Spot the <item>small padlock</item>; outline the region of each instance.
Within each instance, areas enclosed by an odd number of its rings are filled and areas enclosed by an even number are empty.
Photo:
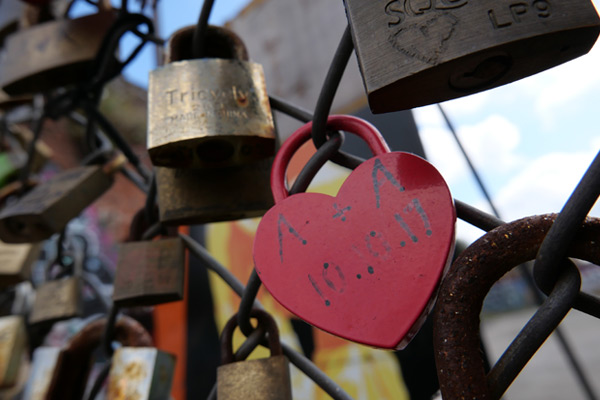
[[[103,318],[89,323],[71,339],[66,347],[60,353],[45,400],[81,400],[84,394],[94,352],[101,343],[106,329],[107,319]],[[148,347],[152,346],[152,338],[140,323],[130,317],[122,316],[116,322],[114,329],[114,339],[124,346],[133,346]]]
[[[86,80],[106,33],[116,18],[116,14],[112,9],[109,0],[102,0],[98,2],[99,9],[97,13],[74,19],[64,18],[41,23],[21,30],[7,37],[5,41],[5,49],[0,58],[0,85],[6,93],[13,95],[42,92]]]
[[[152,241],[145,241],[124,243],[120,245],[114,283],[113,300],[115,304],[125,307],[132,306],[154,305],[183,299],[184,283],[185,259],[184,246],[182,241],[179,237]]]
[[[0,239],[8,243],[15,243],[36,242],[47,239],[53,234],[62,230],[69,222],[107,190],[113,182],[112,175],[113,169],[109,166],[94,165],[74,168],[60,173],[49,180],[35,187],[13,204],[9,205],[0,211]]]
[[[262,216],[273,204],[273,197],[270,190],[269,182],[272,158],[245,164],[247,165],[212,169],[176,169],[156,167],[156,176],[160,221],[166,225],[185,225],[234,220]]]
[[[60,348],[56,347],[44,347],[38,347],[33,353],[31,369],[24,391],[22,400],[45,400],[49,387],[58,359],[60,352]]]
[[[2,0],[0,3],[0,48],[1,48],[6,37],[8,35],[14,32],[18,29],[20,16],[22,15],[25,7],[21,1],[17,0]]]
[[[38,257],[41,248],[40,244],[9,244],[0,242],[0,288],[14,285],[30,278],[30,274],[31,266]]]
[[[157,349],[148,347],[121,347],[116,350],[113,356],[108,381],[107,400],[135,399],[140,400],[154,400],[169,399],[175,364],[175,356]]]
[[[268,342],[271,353],[270,358],[234,362],[232,345],[233,333],[237,325],[237,314],[230,319],[222,332],[221,341],[222,365],[217,368],[217,400],[292,400],[292,394],[288,360],[283,354],[276,323],[269,314],[261,310],[253,309],[250,315],[258,320],[259,325],[263,326],[268,334]]]
[[[344,0],[348,19],[371,110],[376,114],[417,107],[468,95],[512,82],[555,66],[587,53],[595,42],[600,31],[600,21],[591,0],[529,0],[525,1],[467,0],[386,0],[382,2],[367,0]]]
[[[45,282],[36,289],[36,296],[29,318],[29,325],[44,323],[50,324],[57,321],[76,317],[82,315],[82,281],[80,275],[76,275]]]
[[[16,383],[23,354],[25,353],[26,343],[26,334],[24,322],[22,316],[8,316],[0,318],[0,388],[11,387]]]
[[[241,39],[231,31],[222,27],[209,26],[205,37],[208,58],[192,59],[192,38],[196,26],[181,29],[173,34],[169,42],[166,65],[150,73],[148,96],[148,129],[147,144],[149,153],[154,165],[176,168],[201,167],[217,167],[239,165],[271,157],[275,150],[275,137],[273,121],[266,88],[262,66],[248,61],[247,51]]]

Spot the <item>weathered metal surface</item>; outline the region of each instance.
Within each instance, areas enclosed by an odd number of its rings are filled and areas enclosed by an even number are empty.
[[[242,400],[292,400],[292,394],[288,360],[283,354],[277,326],[272,317],[264,311],[254,309],[250,313],[251,317],[257,318],[259,325],[263,327],[268,334],[268,341],[272,356],[268,358],[246,361],[233,362],[233,351],[232,346],[233,332],[237,325],[237,314],[230,319],[223,330],[221,338],[222,354],[222,364],[217,370],[217,399]]]
[[[0,242],[0,288],[16,284],[25,280],[29,279],[31,266],[34,261],[38,258],[40,249],[40,244],[9,244]]]
[[[0,239],[8,243],[37,242],[48,238],[53,234],[63,229],[69,221],[75,217],[109,188],[112,183],[112,177],[103,170],[102,166],[88,166],[86,167],[78,167],[58,174],[48,181],[37,186],[15,203],[4,208],[0,213]]]
[[[50,383],[56,366],[61,349],[57,347],[38,347],[33,353],[32,365],[24,391],[23,400],[45,400],[48,392]]]
[[[241,40],[230,31],[223,28],[209,27],[207,42],[209,46],[207,58],[188,60],[180,47],[191,48],[191,39],[195,27],[187,27],[176,32],[169,42],[169,54],[166,65],[151,72],[149,81],[148,100],[149,109],[147,146],[153,165],[171,167],[217,167],[239,165],[270,157],[275,153],[275,138],[273,121],[266,88],[262,66],[248,61],[244,48],[240,50],[233,48],[226,54],[216,45],[243,46]],[[225,58],[228,54],[234,58]]]
[[[63,19],[42,23],[20,31],[6,38],[4,54],[0,59],[0,85],[7,94],[14,95],[42,92],[81,81],[87,78],[91,66],[94,61],[105,34],[115,19],[116,13],[107,9],[94,14],[75,19]]]
[[[75,276],[43,283],[36,291],[36,296],[29,319],[29,324],[46,323],[50,323],[56,321],[75,317],[81,314],[81,279]]]
[[[90,361],[94,350],[100,345],[107,323],[105,318],[91,322],[87,325],[71,339],[66,348],[61,351],[49,388],[46,400],[79,400],[83,398],[91,365]],[[125,346],[142,346],[147,347],[152,346],[152,338],[140,323],[129,317],[123,316],[115,324],[114,339]]]
[[[116,400],[134,399],[139,400],[160,400],[169,398],[175,364],[175,356],[157,349],[140,347],[136,348],[128,347],[121,347],[115,351],[108,379],[107,400]]]
[[[15,384],[18,376],[21,360],[25,351],[26,343],[26,335],[24,322],[22,316],[6,316],[0,318],[0,388],[10,387]]]
[[[434,347],[439,380],[443,398],[448,400],[459,399],[482,399],[491,398],[480,350],[479,317],[484,298],[494,283],[508,271],[518,265],[535,258],[539,247],[557,215],[543,215],[524,218],[497,228],[485,235],[464,251],[452,266],[442,284],[434,312]],[[600,219],[587,219],[582,227],[569,251],[569,256],[589,261],[596,264],[600,263],[600,247],[596,246],[600,233]]]
[[[180,238],[173,238],[155,241],[133,242],[120,244],[114,285],[113,298],[114,302],[120,306],[147,305],[153,305],[183,299],[184,283],[185,257],[183,242]]]
[[[474,93],[512,82],[555,66],[587,53],[595,42],[600,31],[600,20],[590,0],[483,1],[455,0],[392,0],[381,2],[366,0],[345,0],[348,19],[351,26],[356,50],[371,108],[374,113],[388,112],[431,104]]]
[[[307,124],[291,136],[282,146],[274,162],[272,184],[276,205],[265,214],[258,227],[253,252],[256,271],[270,293],[285,307],[300,318],[317,327],[345,339],[380,348],[403,348],[417,332],[431,309],[439,283],[449,262],[454,244],[455,211],[449,190],[441,175],[430,163],[410,153],[390,152],[374,127],[359,118],[344,116],[331,116],[328,125],[328,129],[354,132],[369,142],[375,156],[363,163],[350,174],[335,197],[317,193],[299,193],[288,197],[284,184],[285,170],[293,153],[310,137],[311,124]]]
[[[196,224],[240,219],[262,216],[273,204],[273,199],[269,182],[272,158],[239,166],[209,170],[156,168],[156,175],[160,221],[166,225]]]

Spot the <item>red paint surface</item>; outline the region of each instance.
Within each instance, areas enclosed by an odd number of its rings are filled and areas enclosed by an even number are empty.
[[[294,314],[321,329],[346,339],[380,348],[399,348],[404,346],[422,323],[431,305],[454,244],[455,211],[448,188],[438,171],[424,159],[407,153],[383,153],[363,163],[347,178],[336,197],[315,193],[301,193],[280,200],[263,218],[258,228],[254,245],[254,258],[257,271],[265,286],[280,303]],[[297,147],[307,139],[305,129],[290,137],[290,143],[276,158],[287,158],[291,148]],[[285,194],[282,181],[273,188]],[[274,168],[272,178],[284,175]]]

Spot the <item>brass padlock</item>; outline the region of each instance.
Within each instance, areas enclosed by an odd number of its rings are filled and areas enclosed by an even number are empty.
[[[14,32],[18,29],[20,16],[21,16],[24,10],[25,6],[20,0],[2,0],[0,3],[0,46],[1,48],[6,36]]]
[[[40,244],[9,244],[0,242],[0,288],[8,286],[14,285],[30,278],[30,274],[31,266],[38,257],[41,248]]]
[[[108,171],[102,165],[94,165],[74,168],[60,173],[48,181],[38,185],[13,204],[6,206],[0,213],[0,239],[8,243],[17,243],[36,242],[47,239],[53,234],[62,230],[67,224],[71,220],[107,190],[112,184],[112,171]]]
[[[31,369],[24,391],[22,400],[45,400],[49,387],[58,359],[60,352],[60,348],[56,347],[44,347],[38,347],[33,353]]]
[[[524,1],[506,0],[386,0],[382,2],[367,0],[344,0],[355,47],[371,110],[375,113],[389,112],[431,104],[475,93],[512,82],[555,66],[587,53],[595,42],[600,31],[600,21],[591,0],[528,0]]]
[[[26,343],[26,333],[23,318],[19,316],[8,316],[0,318],[0,388],[11,387],[16,383],[23,354],[25,353]]]
[[[29,318],[29,324],[52,323],[61,320],[73,318],[81,315],[82,311],[82,302],[81,298],[82,282],[80,276],[75,275],[69,277],[45,282],[36,289],[36,295]]]
[[[64,18],[41,23],[18,31],[6,38],[4,51],[0,58],[0,85],[6,93],[13,95],[43,92],[67,85],[83,81],[87,79],[103,40],[106,33],[116,18],[116,13],[111,9],[110,0],[102,0],[98,2],[99,9],[97,13],[74,19]]]
[[[184,283],[185,257],[183,241],[179,238],[171,238],[154,241],[145,241],[124,243],[119,246],[117,264],[114,283],[113,298],[114,303],[122,307],[133,306],[153,305],[183,299]]]
[[[156,175],[160,222],[166,225],[179,225],[198,224],[262,216],[274,204],[270,184],[270,172],[273,158],[238,166],[208,170],[156,168]]]
[[[107,400],[135,399],[140,400],[169,399],[172,381],[175,365],[175,356],[152,347],[121,347],[114,352],[108,380]]]
[[[222,27],[208,26],[206,38],[207,58],[192,59],[192,41],[195,25],[175,32],[169,41],[166,65],[150,73],[148,96],[148,129],[147,144],[149,153],[154,165],[176,168],[201,167],[217,167],[239,165],[271,157],[275,150],[275,135],[272,115],[267,94],[262,66],[248,61],[247,51],[241,39],[231,31]]]
[[[83,398],[94,352],[101,343],[108,321],[104,318],[89,323],[71,339],[66,347],[61,351],[46,395],[45,400],[79,400]],[[130,317],[122,316],[116,322],[114,329],[114,339],[124,346],[133,346],[148,347],[152,346],[152,338],[140,323]]]
[[[259,324],[265,327],[268,334],[269,347],[271,351],[271,358],[234,362],[232,345],[233,333],[237,324],[237,315],[231,318],[224,328],[221,339],[222,365],[217,368],[217,399],[238,400],[292,400],[292,394],[288,360],[283,354],[276,323],[270,315],[261,310],[253,309],[250,315],[257,319]]]

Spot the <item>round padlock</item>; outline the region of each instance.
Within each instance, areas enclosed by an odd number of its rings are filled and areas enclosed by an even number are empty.
[[[283,144],[275,159],[271,177],[272,190],[276,203],[263,218],[258,228],[254,245],[254,259],[257,273],[271,294],[287,309],[310,324],[345,339],[380,348],[403,348],[419,329],[432,306],[439,282],[448,263],[454,244],[455,211],[449,189],[438,171],[424,159],[409,153],[391,152],[377,129],[364,120],[349,116],[331,116],[328,120],[327,129],[348,131],[356,134],[367,142],[375,156],[363,163],[348,176],[335,197],[317,193],[301,193],[288,196],[284,179],[287,166],[294,152],[310,138],[311,123],[304,125]]]

